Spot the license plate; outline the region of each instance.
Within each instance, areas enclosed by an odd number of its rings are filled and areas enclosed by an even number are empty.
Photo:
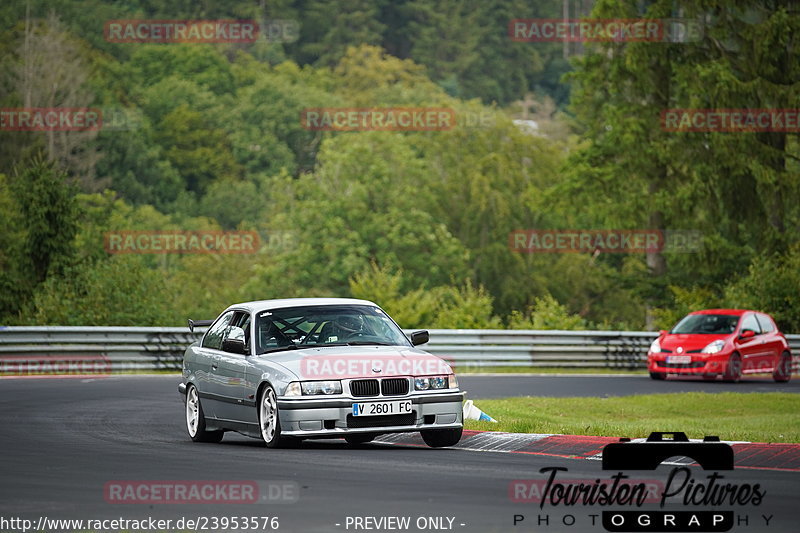
[[[673,356],[667,356],[666,361],[671,364],[687,364],[691,363],[691,356],[687,355],[677,355]]]
[[[409,400],[401,401],[368,402],[360,403],[356,403],[352,404],[352,416],[367,416],[390,415],[408,414],[412,412],[412,402]]]

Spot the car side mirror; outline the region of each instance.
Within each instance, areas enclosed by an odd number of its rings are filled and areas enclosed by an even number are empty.
[[[235,326],[230,328],[222,343],[222,350],[226,352],[247,355],[247,350],[245,340],[245,334],[243,329]]]
[[[751,338],[755,336],[755,332],[753,330],[747,329],[743,329],[738,337],[741,339]]]
[[[411,333],[410,338],[412,345],[416,346],[427,343],[429,340],[429,332],[426,330],[422,330],[420,331],[416,331]]]

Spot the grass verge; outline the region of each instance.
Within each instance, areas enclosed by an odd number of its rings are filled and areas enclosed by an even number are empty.
[[[467,421],[464,428],[469,429],[523,433],[546,433],[638,438],[647,437],[651,431],[683,431],[690,438],[701,438],[706,435],[716,435],[725,440],[792,443],[800,443],[800,394],[784,393],[681,393],[600,398],[566,398],[530,397],[476,400],[476,405],[500,423]]]

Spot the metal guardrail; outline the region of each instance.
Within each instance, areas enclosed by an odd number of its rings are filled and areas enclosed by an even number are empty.
[[[137,370],[149,370],[180,369],[185,348],[200,338],[205,328],[191,332],[185,327],[178,328],[156,327],[68,327],[56,326],[34,327],[21,326],[0,328],[0,376],[24,365],[35,368],[37,364],[46,368],[48,362],[61,362],[61,366],[77,365],[81,361],[91,364],[92,374],[105,369],[114,372]]]
[[[26,373],[19,371],[24,367],[30,369],[38,365],[43,372],[51,365],[53,373],[75,373],[71,372],[57,372],[58,368],[91,364],[92,369],[105,369],[110,372],[180,369],[185,348],[200,338],[204,329],[196,329],[192,334],[187,328],[145,327],[49,327],[0,327],[0,375]],[[430,330],[430,341],[421,348],[447,359],[458,369],[506,366],[535,368],[554,367],[632,369],[645,368],[647,349],[657,334],[652,332],[606,331],[514,330]],[[797,373],[800,353],[800,335],[787,335],[794,358],[794,369]]]
[[[647,349],[658,334],[646,332],[594,331],[527,330],[430,330],[431,341],[424,346],[425,350],[453,361],[456,367],[490,367],[495,366],[534,367],[624,368],[631,369],[645,367]]]
[[[615,331],[517,330],[430,330],[431,341],[423,346],[425,350],[450,360],[459,368],[503,367],[558,368],[637,369],[646,368],[647,352],[652,341],[659,335],[655,332]],[[800,371],[800,334],[786,335],[793,357],[793,373]]]

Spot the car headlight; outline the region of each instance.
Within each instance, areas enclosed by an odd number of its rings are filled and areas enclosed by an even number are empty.
[[[650,346],[649,351],[651,353],[659,353],[661,350],[659,339],[660,338],[658,338],[654,340]]]
[[[288,385],[284,396],[318,395],[325,395],[342,394],[342,388],[341,381],[337,380],[332,380],[328,381],[315,381],[293,382]]]
[[[414,387],[416,391],[434,390],[438,390],[458,387],[457,381],[454,375],[443,376],[417,377],[414,380]]]
[[[723,348],[726,343],[722,340],[715,340],[702,349],[700,353],[709,354],[714,354],[720,352]]]
[[[287,387],[284,393],[285,396],[300,396],[302,393],[301,388],[299,382],[291,382]]]
[[[449,387],[453,389],[458,389],[459,385],[458,384],[457,378],[454,373],[450,375],[448,375],[448,377]]]

